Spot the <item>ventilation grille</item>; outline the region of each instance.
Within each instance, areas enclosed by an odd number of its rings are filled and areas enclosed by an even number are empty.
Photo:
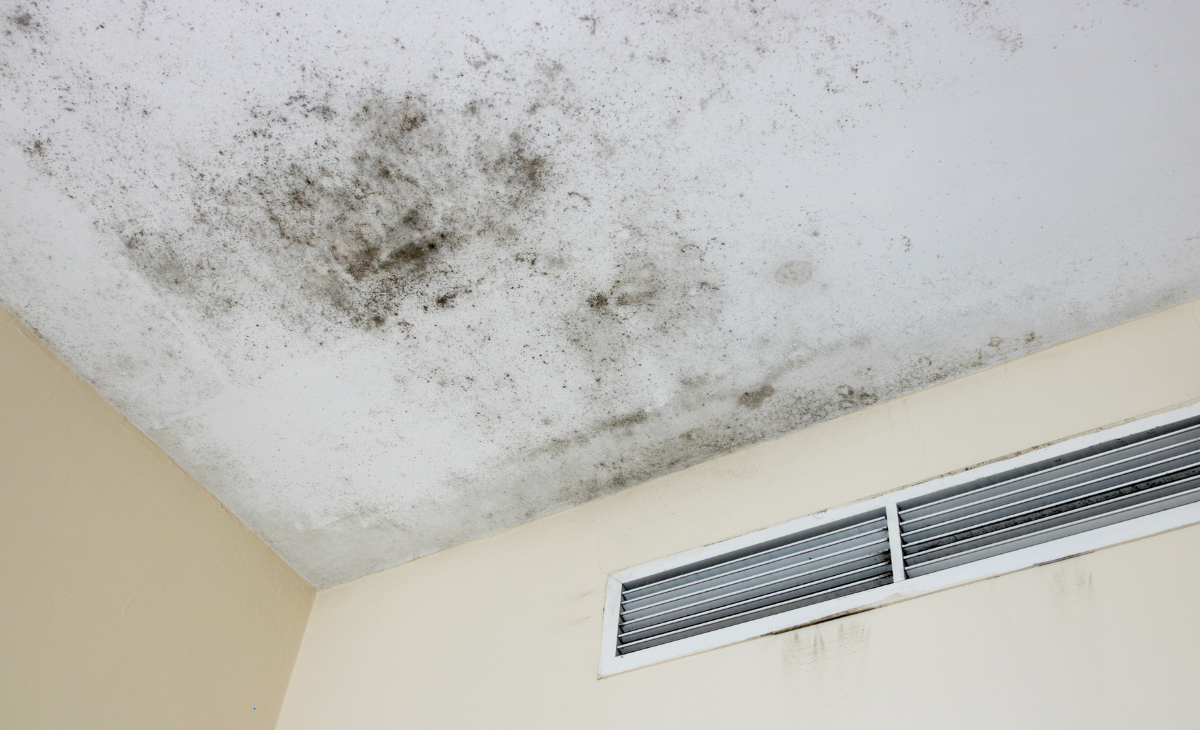
[[[1103,445],[1021,469],[898,505],[906,576],[915,577],[1200,500],[1200,426],[1184,423]]]
[[[627,584],[622,593],[617,653],[625,654],[888,584],[892,579],[887,522],[883,509],[816,531],[808,531]]]
[[[1200,415],[1101,443],[1099,436],[1079,440],[1093,446],[972,480],[926,494],[918,487],[865,503],[856,514],[831,524],[799,532],[620,584],[619,618],[616,623],[616,655],[621,656],[788,611],[899,582],[1200,501]],[[906,492],[922,495],[906,499]]]

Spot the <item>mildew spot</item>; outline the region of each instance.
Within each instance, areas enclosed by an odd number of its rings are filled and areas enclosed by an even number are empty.
[[[813,275],[813,268],[810,262],[794,260],[785,263],[778,268],[774,276],[776,282],[785,286],[798,287],[810,281]]]
[[[619,279],[615,281],[611,289],[611,300],[617,307],[624,307],[649,304],[655,300],[664,289],[663,275],[659,271],[655,264],[643,261],[630,264],[625,267],[626,273]]]
[[[9,22],[21,29],[27,29],[36,28],[37,24],[34,20],[33,16],[28,10],[19,9],[15,14],[8,17]]]
[[[36,138],[22,147],[24,153],[32,158],[44,158],[48,155],[49,139],[44,139]]]
[[[1014,54],[1024,46],[1023,34],[1018,24],[1000,17],[1009,10],[989,0],[964,0],[960,3],[961,21],[962,25],[971,32],[980,34],[997,44],[1005,53]]]
[[[263,103],[250,109],[248,125],[227,146],[251,171],[231,180],[224,159],[187,161],[194,177],[193,202],[200,228],[190,234],[252,247],[296,294],[322,300],[328,318],[370,330],[409,302],[423,300],[447,309],[465,288],[457,278],[456,256],[470,248],[475,259],[516,239],[514,224],[536,212],[529,209],[552,180],[552,162],[517,131],[500,132],[495,118],[477,118],[474,131],[448,124],[448,110],[415,93],[395,96],[370,91],[343,96],[296,93],[275,109]],[[153,280],[161,267],[152,260],[159,254],[147,252],[134,259]],[[186,246],[170,246],[161,256],[184,257]],[[138,249],[144,233],[125,237],[127,249]]]
[[[870,629],[852,619],[842,619],[835,624],[827,623],[801,628],[791,632],[791,640],[782,645],[782,656],[785,672],[795,673],[807,670],[847,670],[863,661],[869,649],[870,639]],[[836,633],[832,630],[836,624]]]
[[[842,410],[871,405],[879,401],[879,396],[873,393],[863,390],[859,390],[847,385],[841,385],[836,390],[837,395],[841,403]]]
[[[648,419],[648,413],[643,409],[636,412],[612,419],[602,424],[602,427],[610,430],[627,428],[638,424],[645,423]]]
[[[765,384],[755,390],[742,393],[737,400],[739,406],[750,409],[757,409],[761,407],[764,401],[775,394],[775,388],[769,384]]]
[[[953,179],[922,175],[859,197],[838,195],[877,171],[876,143],[902,151],[909,133],[888,124],[887,108],[960,130],[956,114],[930,100],[971,98],[981,78],[1051,94],[1041,75],[1007,58],[1021,44],[1018,9],[990,1],[918,11],[890,6],[654,3],[600,19],[587,9],[488,33],[487,45],[439,9],[376,7],[379,30],[280,18],[251,4],[234,10],[114,15],[104,31],[69,7],[13,0],[0,12],[10,143],[20,160],[97,236],[11,236],[0,278],[65,355],[139,424],[169,421],[164,445],[316,584],[329,585],[864,407],[1197,295],[1187,260],[1176,253],[1125,260],[1116,244],[1093,243],[1125,263],[1114,295],[1090,308],[1073,284],[1113,274],[1049,226],[1042,235],[966,215],[932,224],[938,206],[978,204]],[[1029,233],[1069,243],[1035,269],[994,265],[993,254]],[[240,413],[225,405],[256,402],[275,396],[270,413]],[[1163,223],[1164,237],[1195,235],[1194,221]],[[238,440],[244,418],[265,418],[254,438]],[[244,58],[244,37],[275,39]],[[930,134],[914,159],[944,152]],[[1160,282],[1135,296],[1121,282]],[[897,156],[895,172],[921,170]],[[998,152],[971,142],[968,155]]]
[[[455,299],[461,294],[470,292],[470,290],[465,290],[461,291],[451,291],[443,294],[435,299],[435,303],[438,307],[447,308],[453,308]]]

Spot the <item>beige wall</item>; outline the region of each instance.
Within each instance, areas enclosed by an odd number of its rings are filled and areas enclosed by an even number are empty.
[[[0,309],[0,729],[64,729],[273,728],[315,592],[208,493],[5,313]]]
[[[352,728],[869,728],[1200,728],[1200,527],[1189,528],[841,619],[598,680],[597,672],[605,575],[635,564],[877,494],[1006,455],[1200,399],[1200,304],[1192,303],[662,478],[598,501],[323,592],[317,598],[281,717],[281,730]]]

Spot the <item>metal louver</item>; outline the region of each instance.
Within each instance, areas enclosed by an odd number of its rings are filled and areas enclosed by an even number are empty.
[[[900,530],[906,576],[915,577],[1200,500],[1200,418],[1191,420],[1112,442],[898,504]]]
[[[1200,403],[893,492],[886,495],[631,568],[610,577],[605,612],[601,676],[778,631],[782,631],[991,576],[998,575],[1200,522]]]
[[[887,521],[882,509],[844,524],[806,532],[688,566],[626,585],[622,596],[618,654],[625,654],[891,583],[892,574]]]

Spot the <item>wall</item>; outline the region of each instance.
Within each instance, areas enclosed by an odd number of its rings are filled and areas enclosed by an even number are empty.
[[[1193,689],[1200,684],[1200,633],[1195,623],[1200,587],[1200,527],[1192,527],[833,621],[598,680],[596,676],[605,575],[641,562],[860,499],[1067,437],[1200,400],[1200,303],[1189,303],[653,481],[627,491],[319,593],[280,719],[281,730],[352,728],[685,728],[780,727],[1063,728],[1194,727],[1200,714]]]
[[[0,309],[0,727],[13,730],[61,728],[228,728],[273,728],[313,600],[314,590],[212,497],[6,313]]]

